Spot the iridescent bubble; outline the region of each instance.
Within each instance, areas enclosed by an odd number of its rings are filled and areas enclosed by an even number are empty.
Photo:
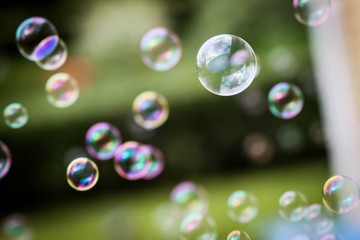
[[[232,220],[241,223],[247,223],[251,221],[257,216],[258,212],[258,203],[257,199],[253,193],[242,190],[238,190],[231,194],[227,201],[228,215]]]
[[[178,207],[184,216],[194,212],[199,213],[203,215],[207,212],[208,208],[208,199],[206,190],[202,186],[190,181],[184,181],[175,186],[172,191],[170,197],[171,202],[177,207]]]
[[[309,233],[318,235],[319,236],[324,234],[331,230],[334,225],[334,218],[332,214],[325,208],[322,205],[318,204],[311,204],[305,211],[303,217],[303,223],[305,228]]]
[[[52,38],[56,39],[53,41],[57,41],[56,47],[45,57],[40,60],[36,61],[36,64],[42,69],[50,71],[55,70],[61,67],[65,62],[67,58],[67,47],[64,41],[57,36],[53,36]]]
[[[304,213],[305,212],[307,208],[308,202],[305,196],[305,195],[300,192],[292,191],[287,191],[280,197],[279,202],[279,208],[278,210],[281,217],[286,220],[294,222],[302,220]]]
[[[181,42],[178,36],[173,32],[165,28],[155,28],[148,31],[143,37],[141,41],[140,46],[142,57],[143,62],[150,68],[157,71],[165,71],[170,69],[176,65],[179,61],[181,57],[182,53],[182,47]]]
[[[344,237],[338,234],[334,234],[330,233],[332,234],[327,234],[320,239],[321,240],[345,240]]]
[[[327,20],[330,14],[331,10],[331,0],[294,0],[293,3],[295,14],[296,19],[301,23],[310,26],[316,26],[321,24],[326,20]]]
[[[180,239],[183,240],[216,240],[217,238],[217,234],[216,225],[214,221],[211,217],[202,215],[201,213],[192,213],[188,215],[182,220],[182,221],[180,225],[180,230],[181,234]]]
[[[251,240],[251,239],[247,233],[243,231],[233,230],[235,231],[233,231],[227,236],[227,240]]]
[[[197,55],[196,62],[197,74],[201,83],[206,89],[215,94],[223,96],[229,96],[237,94],[246,89],[252,83],[257,71],[257,62],[255,54],[250,45],[244,40],[239,37],[232,35],[223,34],[215,36],[206,41],[201,47]]]
[[[151,161],[149,153],[145,148],[140,148],[141,144],[137,142],[133,141],[129,141],[124,143],[117,148],[115,152],[114,159],[115,169],[118,174],[122,177],[128,180],[137,180],[142,178],[146,176],[150,168],[150,163]]]
[[[164,124],[167,119],[169,114],[169,110],[168,103],[165,97],[157,92],[151,91],[147,91],[142,93],[136,97],[133,103],[133,111],[134,121],[141,126],[146,129],[153,129],[159,127]]]
[[[26,217],[19,213],[15,213],[8,216],[3,220],[2,225],[2,235],[6,238],[4,239],[13,240],[29,240],[33,239],[33,234],[32,229]]]
[[[322,191],[322,199],[325,206],[330,210],[335,213],[342,214],[347,213],[351,211],[356,208],[359,202],[360,198],[360,191],[359,186],[354,180],[350,178],[345,176],[335,175],[327,180],[325,184]]]
[[[293,238],[290,240],[312,240],[312,239],[309,235],[305,234],[301,234],[297,235]]]
[[[156,178],[163,170],[164,166],[164,157],[161,151],[157,148],[153,146],[149,145],[142,145],[141,148],[148,148],[144,150],[147,151],[149,153],[150,157],[150,166],[149,170],[145,176],[142,178],[147,180]]]
[[[270,91],[268,95],[269,108],[272,114],[278,118],[287,119],[293,118],[298,115],[301,111],[303,107],[304,100],[303,99],[303,95],[300,89],[296,85],[289,83],[283,82],[275,85]]]
[[[4,117],[6,125],[7,125],[11,128],[16,129],[23,127],[28,121],[28,114],[27,110],[22,104],[18,103],[11,103],[13,104],[9,104],[4,110]]]
[[[66,176],[67,176],[67,180],[70,186],[76,190],[81,191],[85,191],[91,189],[97,183],[99,175],[99,172],[97,167],[95,163],[87,158],[81,157],[72,161],[68,166]]]
[[[65,108],[70,106],[75,103],[78,98],[79,94],[79,87],[77,81],[73,77],[66,73],[56,73],[49,78],[46,84],[45,89],[47,96],[49,102],[56,107],[61,108]]]
[[[11,166],[11,160],[12,162],[11,153],[8,147],[1,141],[0,142],[0,179],[1,179],[8,173]]]
[[[16,32],[16,40],[17,46],[21,54],[26,58],[32,61],[40,61],[49,55],[56,48],[57,44],[54,37],[58,35],[57,31],[52,23],[46,19],[41,17],[31,17],[22,22],[18,28]]]
[[[87,131],[85,140],[86,142],[86,148],[89,154],[93,157],[100,160],[108,160],[114,157],[115,151],[120,145],[122,141],[121,134],[119,130],[114,126],[106,122],[100,122],[91,126]]]

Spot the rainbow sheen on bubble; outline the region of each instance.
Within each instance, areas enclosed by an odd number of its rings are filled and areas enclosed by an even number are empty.
[[[295,85],[290,83],[282,82],[272,87],[268,95],[269,111],[275,116],[282,119],[289,119],[293,118],[298,115],[301,111],[304,103],[302,91]]]
[[[0,179],[1,179],[9,172],[11,165],[12,160],[11,153],[9,149],[6,144],[1,141],[0,142]]]
[[[50,77],[46,83],[45,89],[47,96],[48,101],[54,106],[60,108],[65,108],[70,106],[74,104],[78,98],[79,94],[79,86],[77,82],[73,77],[66,73],[56,73]]]
[[[50,52],[44,57],[40,60],[36,61],[37,65],[44,70],[50,71],[55,70],[61,67],[65,62],[67,58],[67,47],[64,41],[57,36],[53,36],[53,41],[56,45],[51,52]]]
[[[312,239],[309,235],[305,234],[301,234],[297,235],[293,238],[290,240],[312,240]]]
[[[255,53],[249,44],[241,38],[233,35],[224,34],[215,36],[206,41],[201,47],[198,52],[196,60],[196,67],[198,78],[203,86],[209,91],[217,95],[225,96],[229,96],[237,94],[243,91],[252,83],[257,71],[257,62]]]
[[[329,18],[331,10],[331,0],[294,0],[293,3],[294,10],[296,19],[301,23],[310,26],[316,26],[321,24],[327,20]]]
[[[10,128],[17,129],[23,127],[28,121],[28,114],[27,110],[22,104],[18,103],[14,103],[10,104],[5,108],[3,113],[6,125],[10,127]]]
[[[2,234],[0,235],[6,238],[4,239],[13,240],[30,240],[34,239],[33,236],[33,232],[29,222],[25,216],[19,213],[15,213],[8,216],[2,221],[1,230]]]
[[[230,195],[227,201],[227,213],[228,215],[233,221],[241,223],[247,223],[251,221],[257,216],[258,212],[258,202],[256,196],[252,193],[247,191],[241,190],[237,190]]]
[[[79,191],[85,191],[90,189],[95,186],[98,180],[99,174],[99,173],[98,169],[95,163],[87,158],[83,157],[79,157],[81,158],[74,159],[69,165],[67,169],[66,175],[67,177],[67,181],[72,188]]]
[[[331,211],[338,214],[342,214],[347,213],[355,209],[359,203],[360,197],[360,189],[358,184],[352,179],[348,177],[339,175],[335,175],[327,180],[324,185],[322,192],[322,199],[325,206]]]
[[[279,206],[278,211],[281,217],[286,220],[290,221],[295,222],[302,220],[304,213],[307,208],[308,202],[304,194],[300,192],[294,191],[288,191],[283,194],[282,195],[279,200]]]
[[[311,234],[315,234],[316,236],[320,236],[328,232],[333,228],[334,224],[334,217],[326,208],[319,204],[311,204],[305,211],[303,217],[303,224],[305,229]]]
[[[182,53],[182,45],[180,40],[178,36],[173,32],[165,28],[155,28],[150,30],[145,34],[141,40],[140,47],[143,62],[150,68],[157,71],[165,71],[170,69],[176,65],[179,61],[181,57]]]
[[[147,174],[142,178],[148,180],[153,179],[160,175],[164,168],[164,157],[161,151],[157,148],[153,146],[149,145],[142,145],[141,148],[144,148],[144,151],[147,151],[149,155],[150,159],[150,166]]]
[[[183,240],[216,240],[217,238],[217,234],[216,225],[214,221],[211,217],[202,215],[201,213],[192,213],[188,215],[182,220],[182,221],[180,225],[180,239]]]
[[[46,57],[56,48],[57,44],[54,38],[58,35],[57,31],[53,24],[46,19],[41,17],[32,17],[25,20],[21,23],[17,29],[16,34],[16,40],[17,46],[20,52],[23,56],[29,60],[34,61],[41,61]]]
[[[232,231],[232,232],[228,234],[227,239],[228,240],[251,240],[250,236],[245,232],[243,231],[236,230]]]
[[[322,239],[319,240],[344,240],[346,239],[342,236],[338,234],[328,233],[330,234],[327,234],[320,238]]]
[[[114,126],[106,122],[100,122],[91,126],[87,131],[85,139],[87,152],[93,157],[99,160],[108,160],[114,157],[115,152],[122,142],[121,134],[119,130]]]
[[[169,113],[169,108],[168,103],[165,97],[157,92],[151,91],[145,91],[136,97],[133,103],[133,114],[135,122],[142,127],[146,129],[154,129],[159,127],[164,124],[168,117]]]

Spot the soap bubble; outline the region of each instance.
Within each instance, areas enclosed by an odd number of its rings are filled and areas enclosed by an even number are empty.
[[[257,216],[258,212],[258,202],[256,197],[250,192],[249,192],[242,190],[238,190],[231,194],[227,202],[228,211],[227,212],[229,217],[233,220],[240,223],[247,223],[251,221]]]
[[[269,107],[272,114],[278,118],[287,119],[293,118],[299,114],[303,107],[303,95],[300,89],[296,85],[289,83],[283,82],[275,85],[270,91],[268,95]]]
[[[251,240],[251,239],[247,233],[242,231],[234,230],[236,231],[232,231],[227,237],[227,240]]]
[[[157,92],[151,91],[145,91],[136,97],[133,103],[133,113],[134,119],[136,123],[146,129],[153,129],[159,127],[164,124],[167,119],[169,114],[169,110],[168,103],[165,97]]]
[[[290,240],[312,240],[312,239],[309,235],[305,234],[301,234],[297,235],[293,238]]]
[[[100,160],[108,160],[114,157],[115,151],[120,145],[122,141],[120,131],[114,126],[106,122],[100,122],[91,126],[87,131],[85,140],[86,142],[86,148],[89,154],[93,157]]]
[[[165,28],[155,28],[148,31],[143,37],[141,41],[140,46],[142,57],[143,62],[150,68],[157,71],[165,71],[170,69],[176,65],[179,61],[181,57],[182,53],[182,47],[181,42],[178,36],[173,32]]]
[[[0,142],[0,179],[2,179],[8,172],[11,166],[11,153],[8,147],[1,141]]]
[[[201,83],[206,89],[215,94],[223,96],[229,96],[237,94],[246,89],[252,83],[257,71],[257,62],[255,54],[250,45],[244,40],[239,37],[231,35],[224,34],[215,36],[206,41],[201,47],[197,55],[196,62],[197,74]]]
[[[4,110],[4,117],[6,125],[7,125],[11,128],[16,129],[23,127],[28,121],[28,114],[27,110],[22,104],[18,103],[11,103],[13,104],[9,104]]]
[[[67,47],[64,41],[57,36],[52,37],[56,40],[53,41],[57,41],[56,47],[45,57],[40,60],[36,61],[36,64],[42,69],[50,71],[55,70],[61,67],[65,62],[67,58]]]
[[[146,151],[148,151],[148,152],[150,156],[150,166],[149,170],[145,176],[143,178],[147,180],[156,178],[162,171],[164,167],[164,157],[161,151],[157,148],[153,146],[149,145],[144,145],[140,146],[143,148],[147,148]]]
[[[336,234],[334,234],[330,233],[332,234],[327,234],[320,239],[321,240],[345,240],[344,237],[340,236],[342,235]]]
[[[33,239],[33,232],[31,227],[30,224],[26,218],[26,217],[19,213],[15,213],[8,216],[2,221],[2,235],[6,238],[4,239],[15,240],[29,240]]]
[[[90,189],[97,183],[99,175],[99,172],[97,167],[95,163],[87,158],[81,157],[72,161],[69,165],[67,169],[67,180],[70,186],[76,190],[81,191],[85,191]]]
[[[305,211],[303,217],[303,221],[305,229],[310,233],[319,236],[324,234],[331,230],[334,225],[334,218],[332,214],[325,208],[319,204],[311,204]]]
[[[296,19],[301,23],[310,26],[316,26],[322,24],[329,17],[331,10],[331,0],[294,0],[293,3],[295,14]]]
[[[52,23],[46,19],[41,17],[31,17],[22,22],[19,26],[16,32],[16,40],[17,46],[21,54],[26,58],[32,61],[40,61],[50,54],[55,48],[57,44],[54,40],[54,37],[58,35],[57,31]]]
[[[354,180],[350,178],[345,176],[335,175],[327,180],[323,187],[322,196],[323,202],[326,207],[330,210],[335,213],[341,214],[349,212],[353,210],[358,205],[360,198],[360,190],[358,184]]]
[[[216,240],[217,238],[217,234],[216,225],[214,221],[211,217],[202,215],[201,213],[194,213],[187,215],[182,221],[180,225],[180,230],[181,234],[180,239],[183,240]]]
[[[45,89],[47,94],[47,98],[50,103],[56,107],[61,108],[65,108],[70,106],[75,103],[78,98],[79,94],[79,87],[77,81],[73,77],[66,73],[56,73],[49,78],[46,84]]]
[[[279,202],[279,208],[278,210],[281,217],[286,220],[295,222],[298,221],[302,220],[303,216],[304,213],[307,208],[307,206],[308,202],[306,198],[301,192],[291,191],[287,191],[280,197]]]

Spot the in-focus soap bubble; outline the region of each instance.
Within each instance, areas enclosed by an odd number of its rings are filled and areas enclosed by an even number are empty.
[[[235,230],[233,231],[227,236],[227,240],[251,240],[251,239],[247,233],[242,231]]]
[[[211,217],[202,215],[201,213],[192,213],[188,215],[182,220],[182,221],[180,225],[180,232],[181,234],[180,239],[183,240],[216,240],[217,238],[217,234],[216,225],[214,221]]]
[[[100,160],[108,160],[114,157],[115,151],[120,145],[122,141],[121,135],[119,129],[114,126],[106,122],[99,122],[90,127],[87,132],[85,140],[86,142],[86,148],[89,154],[93,157]]]
[[[150,156],[150,167],[147,173],[147,174],[142,178],[147,180],[155,178],[163,171],[164,165],[164,157],[161,151],[157,148],[153,146],[149,145],[142,145],[141,148],[147,148],[143,150],[146,151],[147,151]]]
[[[320,238],[322,239],[319,240],[344,240],[346,239],[342,236],[338,234],[334,234],[330,233],[331,234],[327,234]]]
[[[329,17],[331,10],[331,0],[294,0],[293,3],[295,14],[296,19],[301,23],[310,26],[316,26],[322,24]]]
[[[13,104],[9,104],[4,110],[4,113],[3,113],[6,125],[10,127],[10,128],[17,129],[23,127],[28,121],[28,114],[27,110],[22,104],[18,103],[11,103]]]
[[[233,220],[240,223],[247,223],[251,221],[257,216],[258,212],[258,203],[257,199],[253,193],[242,190],[238,190],[231,194],[227,202],[228,216]]]
[[[70,186],[76,190],[81,191],[85,191],[90,189],[97,183],[99,175],[99,172],[97,167],[95,163],[87,158],[81,157],[74,160],[68,165],[66,176],[67,176],[67,180]]]
[[[275,85],[270,91],[268,95],[269,108],[272,114],[278,118],[287,119],[293,118],[298,115],[301,111],[303,107],[304,100],[303,99],[303,95],[300,89],[296,85],[289,83],[283,82]]]
[[[271,140],[269,136],[267,134],[258,132],[254,132],[247,135],[244,140],[243,145],[243,150],[247,156],[254,165],[263,165],[267,163],[271,160],[274,155],[275,151],[274,145]]]
[[[293,238],[290,240],[312,240],[312,239],[309,235],[305,234],[301,234],[297,235]]]
[[[142,57],[143,62],[150,68],[157,71],[165,71],[170,69],[176,65],[179,61],[181,57],[182,53],[182,47],[181,42],[178,36],[173,32],[165,28],[154,28],[147,32],[143,37],[141,41],[140,46]]]
[[[101,220],[100,224],[100,230],[102,234],[102,240],[131,240],[136,239],[136,225],[134,220],[132,211],[130,211],[129,207],[118,207],[111,210],[105,214]]]
[[[327,180],[323,187],[322,196],[323,202],[326,207],[333,212],[340,214],[347,213],[355,209],[359,202],[360,198],[360,190],[358,184],[354,180],[350,178],[345,176],[335,175]]]
[[[9,172],[11,165],[12,158],[11,157],[11,153],[8,147],[1,141],[0,142],[0,179],[1,179]]]
[[[305,196],[305,195],[300,192],[294,191],[287,191],[280,197],[279,202],[279,208],[278,210],[281,217],[286,220],[295,222],[298,221],[302,220],[304,214],[307,208],[308,202]]]
[[[199,213],[203,215],[207,212],[208,208],[208,199],[206,190],[200,185],[190,181],[184,181],[175,186],[172,191],[170,197],[171,202],[175,205],[175,207],[179,208],[183,215],[184,216],[194,212]]]
[[[145,91],[136,97],[133,103],[133,109],[134,121],[141,126],[146,129],[153,129],[158,127],[164,124],[167,119],[169,114],[169,110],[168,103],[165,97],[157,92],[151,91]]]
[[[50,103],[56,107],[61,108],[65,108],[70,106],[75,103],[78,98],[79,94],[79,87],[77,81],[73,77],[66,73],[56,73],[49,78],[47,82],[45,87],[47,98]]]
[[[12,240],[32,240],[33,238],[33,232],[31,226],[26,217],[19,213],[8,215],[2,222],[1,231],[2,229],[2,235],[5,239]]]
[[[201,47],[197,55],[196,62],[197,74],[201,83],[206,89],[215,94],[223,96],[228,96],[238,94],[247,88],[253,80],[257,71],[257,62],[255,54],[250,45],[244,40],[239,37],[232,35],[224,34],[215,36],[206,41]]]
[[[328,232],[333,228],[334,224],[334,218],[332,214],[326,208],[319,204],[311,204],[305,211],[303,217],[303,223],[305,228],[310,234],[314,234],[318,236],[322,235]]]
[[[137,180],[143,178],[148,172],[150,168],[151,159],[149,153],[145,148],[141,148],[139,143],[134,141],[129,141],[124,143],[117,148],[115,152],[114,159],[115,169],[118,174],[122,177],[128,180]]]
[[[40,60],[36,61],[36,64],[42,69],[50,71],[55,70],[61,67],[65,62],[67,58],[67,47],[64,41],[57,36],[53,36],[55,42],[56,40],[56,45],[52,51],[45,57]]]
[[[41,17],[31,17],[22,22],[19,26],[16,32],[16,40],[17,46],[21,54],[26,58],[32,61],[40,61],[49,55],[56,48],[57,44],[54,39],[58,34],[56,29],[53,24],[46,19]]]

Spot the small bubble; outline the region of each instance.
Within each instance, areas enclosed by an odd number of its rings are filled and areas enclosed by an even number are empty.
[[[326,233],[332,229],[334,225],[334,218],[332,214],[325,208],[319,204],[311,204],[305,211],[303,217],[303,223],[306,230],[311,234],[315,234],[318,236],[322,235]]]
[[[302,220],[303,216],[308,204],[308,202],[305,196],[305,195],[300,192],[292,191],[287,191],[280,197],[279,202],[279,209],[278,209],[280,216],[284,219],[289,221],[296,222]]]
[[[33,238],[33,232],[29,222],[25,216],[19,213],[15,213],[8,216],[2,221],[2,235],[6,238],[4,239],[15,240],[32,240]]]
[[[10,128],[17,129],[23,127],[28,121],[28,114],[27,110],[22,104],[18,103],[11,103],[13,104],[9,104],[4,110],[4,116],[5,122]]]
[[[180,239],[183,240],[197,240],[201,239],[212,240],[216,240],[217,238],[217,234],[216,225],[214,221],[211,217],[202,215],[201,213],[193,213],[188,215],[187,215],[182,221],[180,225],[180,230],[181,234]]]
[[[237,230],[232,231],[227,237],[227,240],[251,240],[250,236],[245,232]]]
[[[331,1],[329,0],[294,0],[293,3],[295,14],[296,19],[301,23],[310,26],[316,26],[321,24],[327,20],[330,14],[331,10]]]
[[[60,108],[65,108],[70,106],[74,104],[78,98],[79,94],[79,87],[77,81],[73,77],[66,73],[56,73],[49,78],[46,84],[45,89],[47,96],[48,101],[54,106]]]
[[[76,190],[81,191],[85,191],[91,189],[97,183],[99,175],[98,169],[95,163],[87,158],[81,157],[72,161],[69,165],[67,169],[67,173],[66,174],[69,185]]]
[[[148,148],[146,150],[150,156],[150,167],[148,172],[143,178],[147,180],[156,178],[163,170],[164,166],[164,157],[161,151],[157,148],[153,146],[149,145],[143,145],[140,147],[144,148]]]
[[[65,43],[62,39],[59,39],[57,35],[52,38],[58,38],[57,42],[56,46],[51,52],[47,54],[47,56],[38,61],[36,61],[36,64],[41,68],[45,70],[50,71],[55,70],[61,67],[65,62],[67,58],[67,47]]]
[[[251,221],[257,216],[258,212],[258,203],[257,199],[253,193],[242,190],[238,190],[231,194],[227,202],[228,212],[227,210],[228,215],[233,221],[241,223],[247,223]]]

